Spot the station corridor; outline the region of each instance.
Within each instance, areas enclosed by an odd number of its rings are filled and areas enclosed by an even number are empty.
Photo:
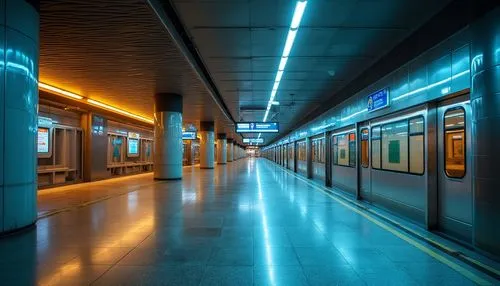
[[[7,285],[245,285],[493,285],[497,283],[485,275],[376,219],[336,197],[325,193],[307,181],[264,159],[248,158],[209,170],[185,166],[183,179],[176,181],[154,181],[149,174],[41,191],[39,195],[39,220],[35,229],[26,230],[22,233],[0,239],[0,285]]]

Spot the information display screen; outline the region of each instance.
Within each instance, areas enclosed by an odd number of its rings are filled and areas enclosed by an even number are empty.
[[[139,141],[138,139],[130,138],[129,137],[127,146],[128,148],[128,155],[131,156],[137,156],[139,153]]]
[[[241,123],[236,123],[236,132],[239,133],[275,133],[279,132],[279,126],[278,122],[239,122]]]
[[[197,139],[197,135],[196,131],[184,131],[182,135],[182,139],[185,140],[193,140]]]
[[[264,142],[264,138],[243,138],[243,143],[261,144],[265,143]]]
[[[37,152],[40,153],[49,153],[49,135],[50,133],[49,128],[38,127],[37,148]]]

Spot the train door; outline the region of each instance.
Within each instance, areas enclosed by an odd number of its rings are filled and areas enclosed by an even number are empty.
[[[369,138],[370,132],[368,124],[361,124],[359,130],[359,161],[360,159],[359,166],[359,186],[360,190],[359,194],[362,199],[369,201],[371,201],[371,191],[370,184],[371,186],[370,171],[370,142]]]
[[[438,191],[438,222],[440,230],[445,233],[463,240],[470,241],[472,232],[473,199],[471,178],[472,174],[471,133],[471,109],[469,100],[464,101],[464,97],[444,102],[438,108]]]

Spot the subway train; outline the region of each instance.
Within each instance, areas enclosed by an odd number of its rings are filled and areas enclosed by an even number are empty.
[[[473,245],[474,227],[474,199],[472,179],[475,171],[471,150],[475,136],[471,120],[475,105],[471,103],[471,70],[482,59],[471,56],[468,31],[464,30],[382,78],[311,121],[262,149],[262,156],[296,173],[404,218],[465,244]]]

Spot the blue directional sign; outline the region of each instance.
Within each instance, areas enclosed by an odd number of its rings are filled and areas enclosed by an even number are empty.
[[[243,143],[250,144],[263,144],[264,142],[264,138],[243,138]]]
[[[182,135],[182,139],[185,140],[193,140],[197,139],[197,135],[196,131],[184,131]]]
[[[241,123],[236,123],[236,132],[239,133],[275,133],[279,132],[279,126],[278,122],[239,122]]]
[[[389,98],[389,89],[386,88],[369,95],[367,101],[367,108],[368,112],[370,112],[378,110],[389,106],[390,103]]]

